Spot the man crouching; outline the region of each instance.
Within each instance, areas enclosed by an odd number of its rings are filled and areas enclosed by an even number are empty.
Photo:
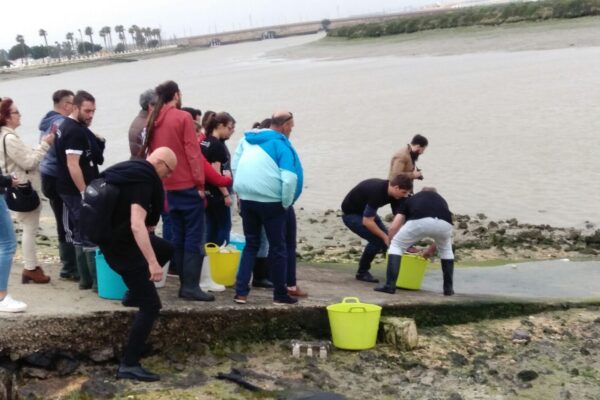
[[[117,376],[120,379],[131,379],[143,381],[157,381],[161,377],[142,368],[139,362],[147,339],[162,306],[154,283],[162,279],[162,266],[172,257],[173,249],[171,243],[153,235],[154,226],[158,223],[164,200],[162,180],[176,168],[177,160],[173,151],[163,146],[152,152],[146,160],[132,160],[119,163],[109,168],[102,173],[107,183],[119,187],[119,194],[112,217],[112,238],[109,243],[99,246],[110,267],[122,276],[123,280],[129,291],[123,302],[126,305],[140,307],[134,318]]]

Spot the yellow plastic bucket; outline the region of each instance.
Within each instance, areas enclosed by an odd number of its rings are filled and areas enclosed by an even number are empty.
[[[418,290],[420,289],[425,273],[428,261],[420,255],[403,253],[402,257],[400,270],[396,285],[398,288]]]
[[[221,251],[220,247],[214,243],[205,243],[205,249],[206,253],[209,258],[209,263],[213,281],[219,284],[227,286],[232,286],[235,284],[236,276],[241,255],[240,250],[229,248],[225,251]]]
[[[381,307],[377,305],[363,303],[356,297],[344,297],[341,303],[327,306],[328,314],[332,336],[333,345],[339,349],[354,350],[361,350],[373,348],[376,343],[377,336],[381,311]]]

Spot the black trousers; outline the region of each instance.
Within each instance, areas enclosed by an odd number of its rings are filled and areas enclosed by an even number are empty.
[[[125,349],[122,363],[128,366],[137,366],[144,350],[146,341],[162,306],[154,282],[150,281],[150,274],[147,262],[135,242],[131,243],[131,237],[124,238],[117,236],[110,245],[100,247],[110,267],[122,276],[124,282],[129,290],[129,297],[131,302],[138,305],[139,309],[134,318]],[[161,266],[171,259],[173,252],[173,247],[171,243],[154,235],[150,235],[151,245]]]
[[[59,243],[63,243],[67,242],[72,243],[73,239],[73,233],[70,228],[68,223],[63,216],[63,201],[62,199],[56,190],[56,177],[44,174],[41,174],[42,186],[42,192],[48,199],[56,221],[57,232]]]

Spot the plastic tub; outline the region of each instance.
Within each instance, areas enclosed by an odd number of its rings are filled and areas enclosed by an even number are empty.
[[[211,273],[213,281],[219,284],[227,286],[232,286],[235,284],[236,276],[241,254],[239,250],[232,248],[221,249],[219,246],[213,243],[204,244],[206,253],[209,258]]]
[[[163,276],[162,274],[162,279],[158,282],[154,282],[156,288],[162,288],[166,285],[166,281],[168,273],[170,262],[169,260],[162,268]]]
[[[96,267],[98,291],[99,297],[106,299],[117,300],[121,300],[127,290],[127,288],[121,276],[117,273],[109,266],[100,250],[97,250],[95,260],[96,258]]]
[[[361,350],[373,348],[376,343],[377,336],[381,311],[381,307],[377,305],[363,303],[356,297],[344,297],[341,303],[327,306],[328,314],[332,336],[333,345],[339,349],[354,350]]]
[[[396,284],[398,288],[417,290],[420,290],[425,273],[428,261],[420,255],[404,253],[402,256],[400,270]]]

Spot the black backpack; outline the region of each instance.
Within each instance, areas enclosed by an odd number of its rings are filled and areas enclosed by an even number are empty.
[[[120,192],[118,187],[112,184],[106,182],[104,178],[97,178],[87,185],[83,195],[82,206],[79,220],[81,233],[84,238],[97,245],[107,244],[111,239],[113,235],[112,222],[112,218]]]

